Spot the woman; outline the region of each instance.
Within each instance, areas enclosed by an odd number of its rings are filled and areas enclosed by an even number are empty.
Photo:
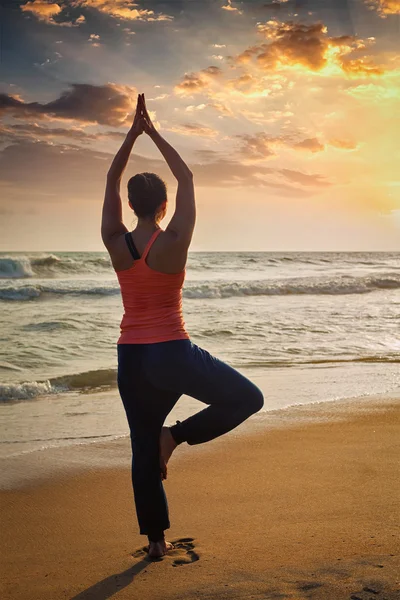
[[[192,173],[179,155],[155,129],[146,109],[144,93],[138,96],[134,122],[108,172],[102,219],[101,234],[119,281],[124,308],[120,336],[117,343],[118,363],[118,386],[130,428],[132,451],[132,482],[140,533],[148,536],[150,557],[160,557],[174,546],[165,540],[164,531],[170,527],[168,507],[162,480],[167,478],[167,463],[176,446],[185,441],[191,445],[207,442],[233,429],[263,406],[263,395],[260,389],[236,370],[191,342],[182,316],[182,294],[187,256],[195,224],[196,211]],[[178,182],[175,213],[164,231],[158,224],[166,215],[167,191],[164,182],[154,173],[140,173],[131,178],[128,183],[129,205],[139,219],[136,228],[130,233],[123,224],[120,194],[120,181],[134,143],[144,131],[155,142]],[[209,406],[189,418],[170,427],[163,426],[164,421],[182,394],[193,397]]]

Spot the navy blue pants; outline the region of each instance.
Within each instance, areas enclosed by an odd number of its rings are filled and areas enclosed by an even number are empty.
[[[159,438],[164,421],[182,394],[190,396],[208,405],[207,407],[183,421],[178,421],[171,428],[171,433],[178,444],[185,441],[191,445],[207,442],[233,429],[263,407],[264,399],[261,390],[252,382],[236,370],[187,339],[147,344],[118,344],[118,386],[129,424],[132,449],[132,480],[135,503],[140,533],[148,536],[149,541],[158,541],[164,537],[164,530],[170,528],[168,505],[161,477]]]

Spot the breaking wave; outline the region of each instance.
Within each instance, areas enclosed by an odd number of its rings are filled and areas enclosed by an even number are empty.
[[[274,281],[268,280],[248,282],[210,282],[185,288],[183,296],[187,298],[224,298],[236,296],[259,296],[282,295],[327,295],[362,294],[384,289],[393,289],[400,288],[400,275],[394,274],[384,274],[380,276],[370,276],[356,277],[348,276],[335,279],[317,278],[297,278]]]
[[[30,400],[43,396],[66,393],[71,391],[91,393],[117,387],[117,368],[101,369],[52,378],[42,381],[32,381],[4,384],[0,384],[0,402],[8,402]],[[245,367],[274,368],[287,368],[303,366],[330,365],[349,363],[367,363],[374,364],[378,363],[395,364],[400,364],[400,354],[386,355],[377,355],[343,358],[336,357],[315,359],[311,358],[287,360],[278,359],[274,360],[252,360],[237,364],[233,360],[232,365],[239,368]]]
[[[183,290],[183,297],[189,299],[212,299],[247,296],[300,295],[330,295],[363,294],[385,289],[389,290],[400,288],[400,275],[396,273],[385,273],[374,276],[340,276],[336,278],[316,277],[295,278],[278,280],[269,280],[237,282],[233,281],[192,282],[187,281]],[[102,285],[88,286],[86,281],[75,281],[67,282],[63,281],[60,285],[33,284],[29,285],[9,285],[0,288],[0,299],[13,301],[20,301],[33,300],[54,294],[61,295],[82,295],[103,296],[118,295],[120,291],[117,283],[112,282]]]
[[[44,381],[33,381],[5,384],[0,384],[0,401],[4,402],[16,400],[29,400],[43,395],[64,393],[70,391],[78,391],[82,390],[91,391],[101,388],[115,387],[117,374],[116,369],[102,369],[89,371],[81,373],[52,378]]]
[[[100,256],[87,256],[83,253],[74,258],[65,256],[57,256],[54,254],[48,254],[36,257],[32,256],[0,256],[0,279],[22,279],[36,277],[44,277],[53,278],[82,273],[97,273],[111,268],[111,263],[108,257]]]

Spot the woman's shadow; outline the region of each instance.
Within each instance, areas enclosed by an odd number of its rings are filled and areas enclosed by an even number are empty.
[[[71,600],[106,600],[119,591],[130,584],[139,573],[152,563],[162,561],[166,558],[173,557],[172,566],[176,567],[180,565],[188,565],[198,561],[200,557],[199,553],[195,550],[195,541],[193,537],[182,537],[172,541],[174,547],[166,555],[156,558],[149,557],[148,552],[148,546],[144,546],[132,554],[133,558],[141,558],[140,561],[125,571],[110,576],[71,598]]]
[[[71,600],[106,600],[125,587],[127,587],[141,571],[147,568],[151,563],[161,559],[144,558],[139,562],[123,572],[111,575],[106,578],[74,596]]]

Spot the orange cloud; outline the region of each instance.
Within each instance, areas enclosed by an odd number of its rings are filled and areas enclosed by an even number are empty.
[[[326,179],[326,178],[318,174],[306,174],[301,172],[287,169],[279,170],[286,178],[295,183],[299,183],[304,186],[323,187],[327,187],[331,185]]]
[[[354,142],[349,140],[333,139],[329,141],[329,145],[330,145],[339,149],[348,150],[354,150],[359,146]]]
[[[243,14],[243,11],[241,11],[237,8],[232,6],[231,1],[232,0],[227,0],[228,4],[221,7],[223,9],[229,11],[235,12],[238,14]]]
[[[73,22],[69,21],[55,21],[53,17],[60,14],[63,10],[59,4],[42,0],[32,0],[21,6],[21,10],[24,12],[30,12],[39,20],[51,25],[66,26],[68,27],[77,26],[85,21],[85,17],[82,15]]]
[[[294,113],[288,110],[283,111],[277,110],[265,111],[253,111],[242,108],[244,109],[239,109],[239,113],[251,122],[258,124],[270,123],[274,123],[282,119],[288,119],[294,116]]]
[[[100,35],[98,34],[90,34],[88,41],[90,42],[93,47],[98,47],[102,44],[99,43],[100,37]]]
[[[366,4],[373,10],[376,10],[381,17],[385,18],[389,15],[395,15],[400,14],[400,0],[365,0]]]
[[[267,9],[278,10],[280,9],[282,5],[287,4],[285,3],[289,1],[287,0],[273,0],[265,4],[263,4],[263,9]]]
[[[294,150],[302,150],[309,151],[313,153],[320,152],[324,150],[324,145],[320,142],[319,142],[317,138],[309,138],[304,140],[293,145]]]
[[[359,59],[349,60],[342,63],[342,67],[345,72],[350,74],[381,75],[385,72],[383,67],[376,65],[370,57],[365,57]]]
[[[165,130],[177,133],[191,136],[196,135],[204,137],[216,137],[219,133],[219,132],[211,128],[205,126],[194,124],[183,124],[185,125],[174,127],[169,127]]]
[[[203,103],[204,104],[194,105],[190,105],[185,108],[185,112],[191,112],[203,110],[207,107],[207,105]],[[178,111],[181,109],[175,108],[176,111]]]
[[[312,153],[321,152],[326,148],[317,138],[309,138],[299,141],[295,140],[293,136],[286,135],[284,136],[274,136],[261,132],[253,135],[242,134],[235,136],[243,143],[239,151],[240,155],[252,161],[262,161],[269,158],[277,156],[276,148],[285,147],[293,150],[308,151]]]
[[[234,110],[233,112],[230,108],[223,104],[219,102],[213,102],[206,105],[227,116],[229,116],[234,117],[235,115]]]
[[[182,81],[175,86],[174,90],[177,95],[191,96],[202,93],[218,103],[228,104],[229,100],[235,102],[239,97],[258,98],[268,98],[279,97],[296,86],[296,80],[285,72],[285,67],[294,68],[300,77],[304,71],[328,78],[344,75],[352,77],[380,76],[394,70],[395,64],[387,52],[384,56],[387,64],[385,68],[375,63],[372,57],[365,54],[365,50],[375,43],[375,37],[370,37],[365,40],[349,35],[330,37],[326,26],[322,23],[305,24],[294,22],[281,22],[274,19],[262,24],[258,23],[258,32],[266,38],[266,42],[250,46],[236,56],[225,56],[226,60],[231,69],[240,68],[240,74],[230,79],[224,77],[225,72],[218,67],[213,66],[198,72],[186,73]]]
[[[372,58],[367,56],[353,58],[353,53],[366,49],[368,45],[374,43],[374,37],[365,41],[354,36],[329,37],[327,27],[321,23],[316,23],[308,25],[295,22],[281,22],[274,19],[262,24],[258,24],[257,29],[268,41],[258,45],[251,46],[235,57],[228,57],[234,64],[241,65],[249,63],[254,59],[263,70],[273,71],[285,66],[301,66],[316,72],[330,65],[335,65],[348,73],[379,74],[383,72],[382,68],[374,64]]]
[[[230,109],[222,103],[215,102],[211,102],[206,104],[204,103],[196,105],[190,105],[185,108],[185,112],[193,113],[194,112],[201,111],[207,108],[212,108],[221,113],[227,116],[235,117],[235,113]],[[180,108],[175,108],[174,110],[179,112]]]
[[[211,66],[198,72],[193,72],[189,74],[185,73],[183,81],[178,84],[174,87],[174,92],[179,95],[191,95],[195,93],[199,93],[208,88],[212,80],[219,76],[223,73],[220,68],[215,66]]]
[[[30,12],[34,14],[39,20],[42,20],[48,23],[57,24],[53,21],[53,17],[61,12],[62,8],[58,4],[54,3],[48,3],[44,1],[40,0],[33,0],[24,5],[21,6],[21,10],[24,12]]]
[[[276,154],[274,147],[281,144],[281,138],[277,137],[274,137],[264,133],[259,133],[254,135],[238,135],[237,137],[242,140],[243,144],[239,152],[240,155],[253,161],[258,160],[263,160],[277,155]]]
[[[174,20],[172,16],[160,13],[156,15],[153,10],[133,8],[138,5],[130,1],[132,0],[73,0],[72,5],[76,7],[82,7],[91,9],[95,9],[102,13],[106,14],[110,16],[126,20],[151,21],[169,21]]]
[[[262,73],[246,73],[224,82],[224,86],[230,90],[232,90],[243,97],[267,97],[271,98],[277,96],[281,96],[283,92],[284,87],[290,89],[294,82],[289,81],[281,74],[271,73],[273,74],[267,76]]]

